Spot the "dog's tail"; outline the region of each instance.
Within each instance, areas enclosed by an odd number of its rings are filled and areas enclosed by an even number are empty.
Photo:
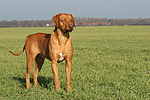
[[[10,53],[16,56],[17,56],[21,55],[24,51],[25,49],[25,45],[22,50],[18,53],[16,54],[11,51],[9,51]]]
[[[27,39],[26,37],[23,48],[20,52],[16,54],[11,51],[9,51],[10,53],[16,56],[22,55],[21,54],[24,52],[25,48],[25,44]]]

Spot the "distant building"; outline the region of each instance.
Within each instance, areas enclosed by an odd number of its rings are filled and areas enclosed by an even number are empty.
[[[48,27],[50,27],[50,24],[45,25]]]
[[[114,23],[110,22],[109,21],[108,25],[112,25]]]
[[[80,24],[78,23],[74,24],[77,26]]]
[[[105,22],[101,23],[100,25],[104,26],[108,26],[108,23],[103,23]]]
[[[93,24],[89,23],[85,23],[86,26],[91,26]]]
[[[53,23],[49,26],[54,27],[56,25]]]
[[[99,22],[93,22],[92,25],[94,26],[98,26],[99,24]]]

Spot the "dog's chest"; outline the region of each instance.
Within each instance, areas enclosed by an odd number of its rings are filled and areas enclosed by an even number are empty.
[[[66,54],[59,53],[59,57],[60,55],[59,60],[59,61],[63,61]]]

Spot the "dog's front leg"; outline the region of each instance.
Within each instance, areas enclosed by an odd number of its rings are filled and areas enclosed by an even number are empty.
[[[52,61],[51,64],[54,78],[55,89],[58,90],[60,90],[60,87],[58,75],[58,65],[57,61]]]
[[[67,85],[67,91],[71,91],[72,90],[71,87],[71,76],[72,68],[72,64],[71,60],[66,60],[66,65],[65,69],[66,71]]]

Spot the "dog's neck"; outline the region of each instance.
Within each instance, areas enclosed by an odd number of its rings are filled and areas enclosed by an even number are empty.
[[[66,45],[67,41],[69,38],[69,32],[64,32],[61,28],[57,27],[55,27],[55,31],[57,34],[58,41],[59,45],[63,46]]]

